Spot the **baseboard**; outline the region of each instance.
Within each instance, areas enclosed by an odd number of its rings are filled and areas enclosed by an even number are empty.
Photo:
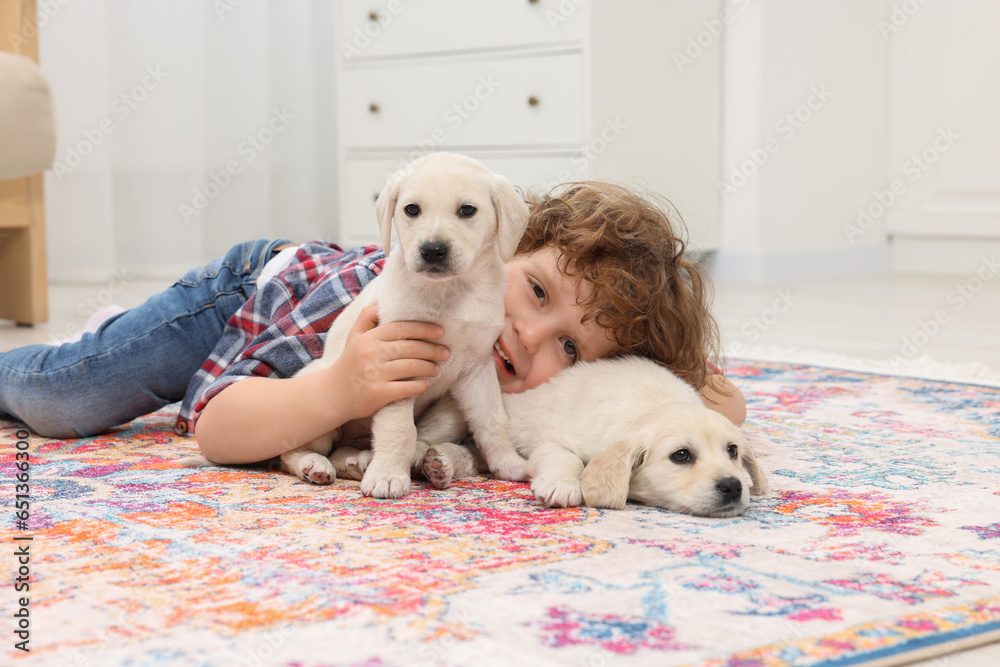
[[[996,258],[1000,256],[1000,238],[952,238],[909,236],[893,236],[892,251],[893,268],[900,273],[916,273],[946,275],[973,275],[986,263],[988,268],[996,265]],[[995,270],[990,269],[991,275],[995,275]]]
[[[893,273],[892,252],[888,242],[859,246],[771,251],[720,250],[714,253],[707,263],[711,275],[717,280],[747,281],[761,283],[837,278],[850,278],[887,275]]]

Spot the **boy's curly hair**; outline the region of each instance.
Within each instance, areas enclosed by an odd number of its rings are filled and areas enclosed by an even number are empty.
[[[566,276],[580,276],[593,286],[591,294],[583,303],[586,321],[592,320],[610,331],[621,348],[620,354],[639,354],[664,365],[698,390],[705,385],[709,374],[705,363],[721,361],[719,331],[710,310],[712,284],[703,266],[685,256],[686,244],[680,233],[686,230],[679,216],[673,221],[664,210],[653,203],[655,198],[609,183],[581,182],[564,184],[540,197],[529,197],[530,222],[515,254],[531,253],[551,245],[562,252],[559,269]]]

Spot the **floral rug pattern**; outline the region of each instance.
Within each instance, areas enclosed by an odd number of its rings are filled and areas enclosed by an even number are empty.
[[[773,487],[739,518],[707,520],[629,504],[626,510],[546,509],[537,504],[526,485],[473,477],[442,492],[418,483],[410,495],[398,501],[363,499],[355,481],[317,488],[263,467],[187,469],[176,461],[197,451],[195,440],[174,434],[171,412],[156,413],[103,436],[65,441],[40,439],[12,422],[0,422],[8,517],[0,531],[9,551],[30,552],[24,591],[17,593],[18,559],[8,556],[7,609],[27,609],[28,653],[17,648],[20,619],[5,612],[3,662],[30,665],[279,665],[290,667],[433,665],[632,665],[742,667],[854,664],[936,645],[943,655],[957,638],[1000,632],[1000,389],[768,362],[735,362],[729,372],[748,398],[747,432]],[[17,463],[27,460],[30,501],[24,515],[15,510]]]

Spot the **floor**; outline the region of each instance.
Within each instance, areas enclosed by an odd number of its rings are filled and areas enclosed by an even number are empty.
[[[789,284],[756,285],[739,283],[716,283],[715,309],[728,355],[739,356],[740,351],[769,346],[793,347],[886,362],[916,359],[925,356],[944,364],[982,363],[1000,374],[1000,279],[983,281],[965,276],[886,276],[877,278],[818,281]]]
[[[893,276],[873,278],[779,284],[716,283],[715,311],[728,356],[736,357],[768,350],[792,348],[844,355],[874,362],[889,362],[927,357],[941,364],[957,365],[982,364],[1000,378],[1000,280],[981,280],[975,276]],[[171,283],[118,277],[101,284],[52,284],[50,294],[51,322],[26,329],[0,319],[0,352],[28,344],[45,342],[78,334],[93,313],[111,303],[131,308]],[[919,667],[994,667],[1000,663],[1000,643],[956,654],[954,645],[944,645],[931,659],[918,663]]]

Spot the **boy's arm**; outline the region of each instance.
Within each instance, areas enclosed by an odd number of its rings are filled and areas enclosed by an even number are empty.
[[[389,402],[419,394],[427,388],[427,378],[437,376],[437,363],[446,360],[448,352],[444,346],[419,339],[435,339],[443,336],[443,330],[437,325],[413,322],[396,322],[377,327],[377,308],[369,307],[363,310],[349,336],[344,351],[334,364],[313,373],[286,379],[250,377],[226,387],[207,403],[197,423],[196,438],[205,457],[216,463],[247,463],[265,460],[303,445],[353,419],[370,416]]]
[[[739,389],[721,375],[709,375],[706,384],[699,391],[704,405],[722,414],[737,426],[742,426],[746,418],[746,411],[745,398]]]

